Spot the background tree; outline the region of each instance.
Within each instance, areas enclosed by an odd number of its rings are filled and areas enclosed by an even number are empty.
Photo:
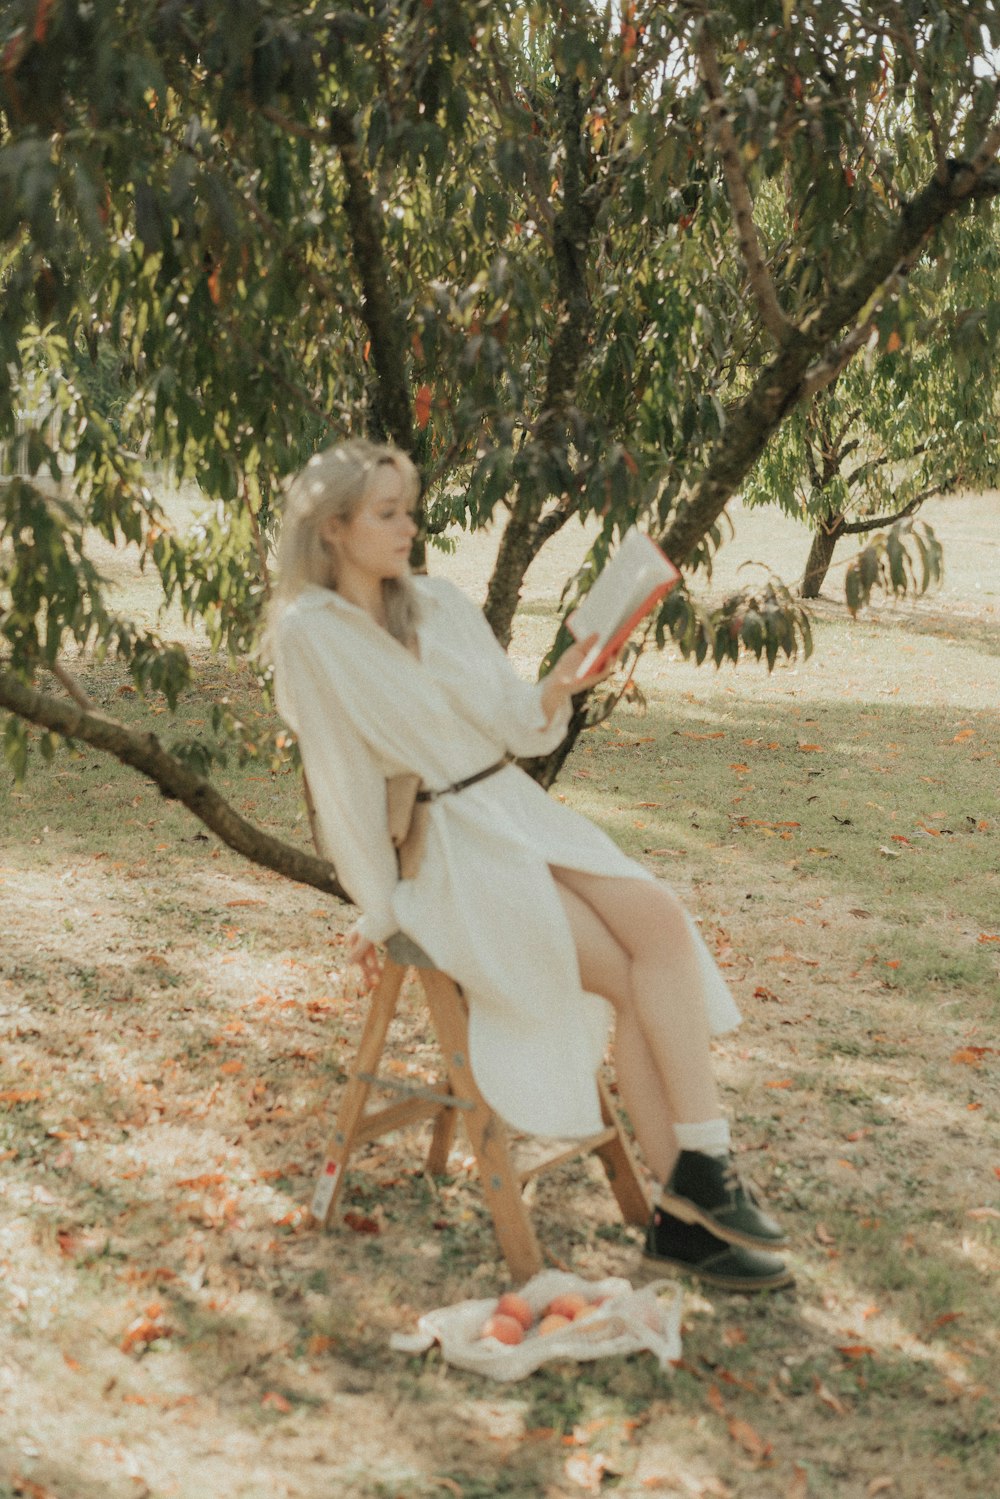
[[[1000,331],[1000,305],[996,296],[1000,256],[995,223],[973,217],[952,225],[936,265],[917,268],[910,279],[905,319],[883,341],[874,332],[867,348],[812,404],[792,414],[742,487],[743,499],[750,504],[777,503],[790,514],[811,521],[814,531],[800,586],[802,596],[811,600],[820,594],[840,539],[890,530],[872,539],[851,565],[847,584],[848,602],[856,608],[862,595],[862,577],[881,567],[890,569],[890,586],[906,591],[907,566],[918,560],[922,575],[932,575],[941,562],[933,533],[926,525],[906,524],[927,498],[961,488],[993,486],[1000,476],[1000,440],[995,352]],[[914,540],[908,555],[901,543],[907,534]]]
[[[426,478],[426,531],[506,519],[485,608],[506,642],[527,566],[571,515],[599,521],[593,553],[568,593],[586,585],[630,520],[642,513],[692,578],[710,565],[724,509],[788,418],[829,387],[876,334],[886,348],[908,319],[906,278],[922,257],[940,255],[939,228],[999,191],[996,56],[1000,19],[991,0],[904,5],[690,3],[673,7],[423,0],[309,11],[281,0],[20,1],[5,7],[0,67],[0,439],[13,433],[19,390],[42,379],[61,418],[58,444],[37,429],[29,444],[31,474],[58,473],[60,451],[74,457],[73,484],[55,500],[29,477],[4,488],[0,543],[0,702],[11,711],[5,745],[16,771],[27,763],[29,722],[102,745],[149,774],[243,851],[332,889],[330,871],[239,822],[204,774],[238,728],[219,705],[215,739],[161,746],[96,714],[65,669],[65,653],[88,648],[119,657],[141,691],[160,687],[173,704],[191,675],[186,652],[117,612],[87,549],[93,531],[136,554],[217,645],[244,653],[259,621],[277,481],[321,442],[357,429],[385,435],[415,456]],[[772,585],[706,611],[687,587],[673,592],[653,628],[699,659],[791,653],[808,641],[808,623],[785,589]],[[174,535],[129,445],[137,432],[168,473],[197,481],[217,505],[192,537]],[[127,372],[129,399],[112,423],[84,373],[110,351]],[[550,781],[587,718],[581,704],[562,749],[537,771]],[[71,702],[37,687],[44,668],[68,686]]]

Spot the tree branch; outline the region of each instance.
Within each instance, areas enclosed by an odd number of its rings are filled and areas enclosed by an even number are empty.
[[[707,466],[686,491],[660,544],[679,566],[685,562],[717,519],[789,410],[806,395],[806,377],[828,367],[830,379],[813,385],[814,390],[829,382],[848,360],[834,357],[850,339],[857,348],[875,302],[891,279],[916,263],[938,225],[954,213],[965,199],[1000,196],[1000,169],[993,157],[1000,148],[1000,128],[991,132],[970,163],[949,163],[949,181],[943,185],[934,178],[918,195],[903,206],[897,220],[851,278],[805,320],[756,379],[746,397],[727,411],[727,422]],[[825,352],[844,330],[857,323],[861,322],[829,355]]]
[[[750,282],[763,322],[779,345],[783,344],[793,329],[780,306],[768,266],[762,251],[753,215],[753,204],[736,139],[731,125],[715,49],[706,24],[702,24],[698,46],[698,55],[721,164],[742,254]]]
[[[912,499],[905,507],[888,516],[876,516],[850,523],[845,522],[841,528],[841,534],[847,535],[864,534],[896,523],[912,514],[928,499],[941,492],[945,485],[935,485],[923,491]]]
[[[369,334],[372,361],[378,383],[380,416],[391,440],[411,456],[417,448],[408,389],[406,382],[403,331],[390,294],[390,274],[382,243],[378,216],[360,155],[353,121],[345,111],[333,110],[329,135],[339,154],[346,182],[344,203],[356,271],[362,288],[362,317]]]
[[[240,816],[210,784],[164,749],[155,735],[133,731],[119,721],[97,711],[73,705],[29,686],[11,671],[0,669],[0,705],[30,722],[70,739],[80,740],[119,759],[153,781],[167,798],[180,801],[207,827],[238,854],[285,877],[347,902],[351,900],[340,885],[331,864],[263,832]]]

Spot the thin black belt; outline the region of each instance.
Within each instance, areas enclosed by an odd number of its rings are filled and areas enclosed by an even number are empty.
[[[480,771],[440,789],[433,790],[422,788],[416,793],[416,801],[424,803],[432,802],[442,796],[458,792],[499,772],[511,763],[514,757],[510,755],[506,755],[500,760]]]

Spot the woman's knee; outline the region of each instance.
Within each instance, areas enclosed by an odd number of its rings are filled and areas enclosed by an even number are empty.
[[[638,949],[633,955],[639,957],[641,951],[653,947],[662,947],[674,950],[690,941],[690,930],[686,913],[682,903],[669,887],[659,882],[648,881],[637,886],[631,908]]]

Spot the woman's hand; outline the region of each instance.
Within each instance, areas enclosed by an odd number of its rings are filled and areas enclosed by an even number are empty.
[[[578,675],[582,664],[597,642],[597,633],[572,645],[560,657],[556,664],[543,680],[541,697],[542,705],[548,721],[552,720],[571,697],[596,685],[607,678],[615,668],[616,662],[613,658],[599,669],[582,676]]]
[[[348,962],[360,967],[362,987],[365,993],[375,987],[381,975],[382,965],[374,944],[364,937],[355,925],[347,932],[345,940],[345,952]]]

